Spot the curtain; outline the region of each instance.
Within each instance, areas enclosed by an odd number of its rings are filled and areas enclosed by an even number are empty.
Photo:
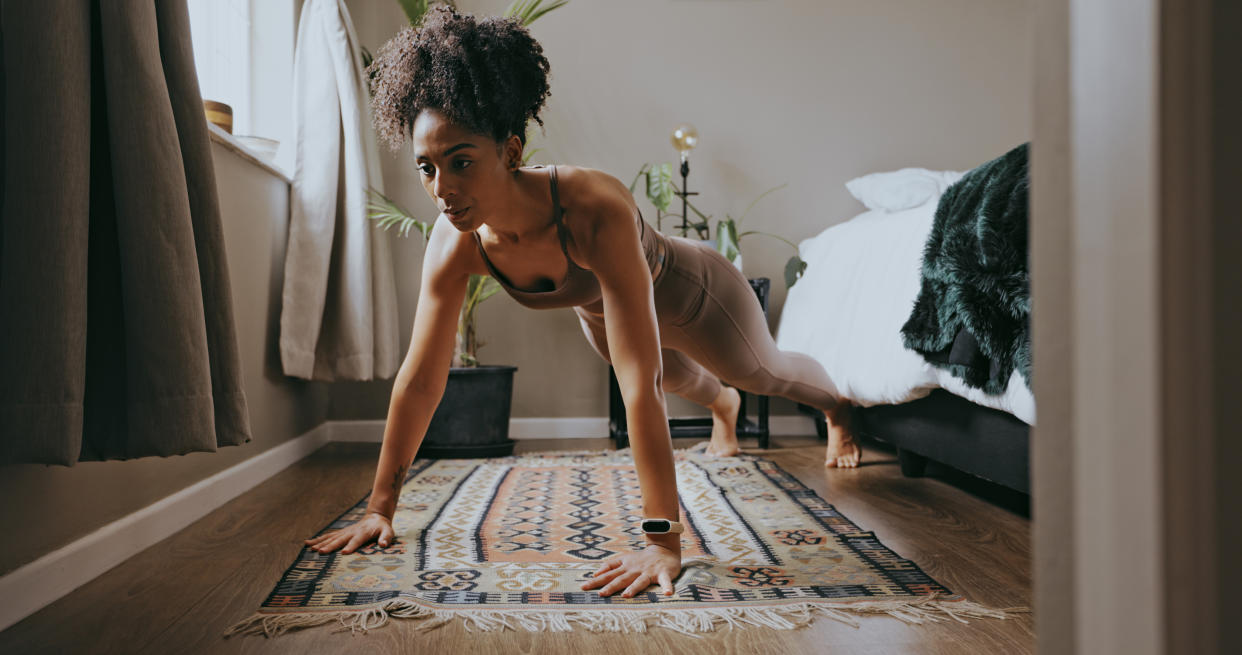
[[[361,62],[361,47],[343,0],[306,0],[300,19],[294,60],[293,97],[293,176],[290,227],[286,256],[280,327],[280,352],[285,375],[314,380],[363,380],[394,377],[399,364],[395,281],[388,239],[367,219],[367,187],[383,192],[376,138],[370,122],[369,95]]]
[[[0,423],[0,462],[57,464],[183,454],[249,442],[250,430],[240,373],[222,231],[208,134],[193,61],[185,0],[59,0],[43,2],[12,0],[0,4],[0,68],[3,72],[3,167],[0,186]]]

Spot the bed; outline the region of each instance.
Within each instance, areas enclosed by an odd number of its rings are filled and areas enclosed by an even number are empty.
[[[823,364],[841,393],[855,403],[854,423],[859,433],[895,445],[904,474],[921,476],[928,458],[1029,494],[1029,433],[1035,419],[1035,400],[1025,378],[1015,369],[1002,393],[984,393],[905,346],[901,332],[921,291],[923,253],[942,193],[963,176],[959,172],[906,169],[852,179],[846,186],[868,209],[800,243],[800,254],[808,264],[803,277],[789,290],[776,334],[779,348],[807,353]],[[814,417],[823,437],[823,416],[808,407],[799,407]]]

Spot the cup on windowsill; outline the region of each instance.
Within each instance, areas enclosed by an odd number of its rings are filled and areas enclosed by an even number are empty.
[[[230,134],[232,134],[233,120],[233,111],[230,105],[217,101],[204,99],[203,104],[207,119],[211,123],[216,125]]]

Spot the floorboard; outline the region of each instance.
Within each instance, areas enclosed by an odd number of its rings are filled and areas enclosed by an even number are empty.
[[[885,617],[865,618],[857,628],[823,618],[802,630],[724,630],[696,639],[658,628],[644,634],[588,633],[466,632],[458,623],[420,632],[401,619],[366,634],[333,633],[328,625],[296,631],[275,639],[252,636],[222,638],[223,631],[255,610],[298,553],[303,542],[369,492],[379,444],[331,443],[169,538],[142,552],[0,634],[0,653],[347,653],[363,648],[374,653],[573,654],[588,652],[743,653],[821,653],[837,648],[850,653],[1027,653],[1035,650],[1031,615],[1022,613],[1007,621],[981,620],[964,625],[950,622],[913,626]],[[860,469],[840,471],[822,468],[823,445],[814,438],[774,438],[771,450],[751,452],[771,458],[900,555],[914,561],[938,581],[974,601],[998,608],[1031,606],[1029,515],[1026,497],[943,469],[925,478],[903,478],[892,452],[869,444]],[[523,440],[517,452],[608,448],[606,439],[584,440]],[[677,448],[694,442],[678,440]]]

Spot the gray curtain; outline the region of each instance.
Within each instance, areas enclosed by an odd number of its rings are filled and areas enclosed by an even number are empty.
[[[28,462],[55,464],[182,454],[249,442],[250,429],[243,392],[210,144],[194,66],[185,0],[3,0],[0,24],[3,162],[0,177],[0,367],[0,464]]]

